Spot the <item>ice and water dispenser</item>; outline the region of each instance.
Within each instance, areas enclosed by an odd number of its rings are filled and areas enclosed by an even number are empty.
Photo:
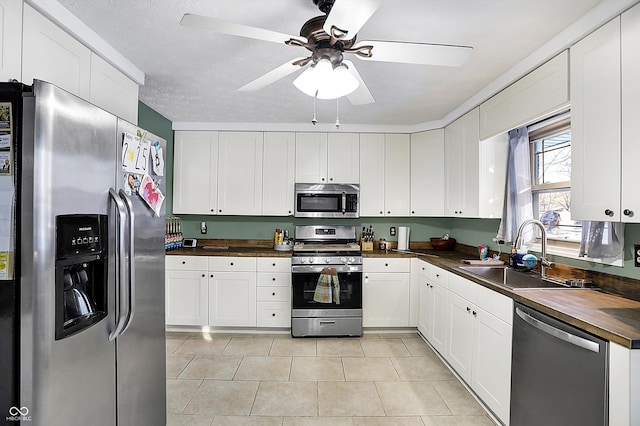
[[[107,237],[108,217],[104,215],[61,215],[56,217],[56,236],[55,291],[56,302],[55,335],[56,340],[63,339],[91,326],[107,316],[107,296],[108,264]]]

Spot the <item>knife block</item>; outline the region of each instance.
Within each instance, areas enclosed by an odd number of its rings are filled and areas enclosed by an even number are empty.
[[[373,251],[373,241],[365,241],[361,238],[360,242],[361,250],[362,251]]]

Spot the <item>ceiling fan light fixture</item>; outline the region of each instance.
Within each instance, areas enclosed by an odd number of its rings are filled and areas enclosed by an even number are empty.
[[[331,62],[328,58],[321,58],[316,64],[306,70],[297,78],[293,82],[298,89],[309,96],[315,96],[319,99],[334,99],[348,95],[354,91],[359,86],[359,82],[348,69],[346,65],[341,64],[334,68]]]

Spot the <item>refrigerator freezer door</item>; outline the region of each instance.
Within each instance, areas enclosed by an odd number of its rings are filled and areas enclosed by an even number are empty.
[[[20,279],[21,301],[21,406],[28,407],[32,425],[66,425],[70,424],[113,425],[115,417],[115,343],[107,339],[112,326],[113,290],[109,289],[108,316],[90,327],[60,340],[55,340],[55,293],[56,216],[76,213],[108,215],[108,190],[115,184],[114,171],[116,117],[48,83],[37,81],[33,84],[35,97],[25,98],[22,150],[21,239],[21,275]],[[113,271],[113,241],[108,241],[108,270]]]
[[[133,310],[131,320],[123,334],[117,338],[117,373],[118,425],[160,425],[166,423],[165,332],[164,241],[165,226],[163,205],[157,217],[138,194],[134,192],[128,197],[135,217],[134,226],[134,297],[132,301]],[[117,157],[119,161],[116,174],[119,192],[130,191],[129,180],[121,166],[123,161],[123,134],[136,135],[140,132],[153,146],[156,141],[162,149],[166,151],[166,141],[119,118],[117,136]],[[147,174],[158,183],[160,191],[165,194],[165,176],[156,176],[151,165],[153,156],[144,159]],[[133,163],[139,166],[143,163],[134,158]],[[143,174],[137,174],[138,183],[142,180]]]

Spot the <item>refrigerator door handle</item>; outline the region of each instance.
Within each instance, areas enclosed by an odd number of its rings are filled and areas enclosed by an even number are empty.
[[[136,287],[135,282],[135,230],[134,226],[135,222],[135,215],[131,199],[126,194],[124,190],[120,189],[119,194],[125,205],[128,216],[128,286],[129,301],[128,306],[128,312],[125,324],[121,332],[122,335],[126,331],[132,320],[135,312],[135,291]]]
[[[118,291],[116,301],[115,313],[116,315],[115,328],[109,333],[109,340],[111,341],[117,338],[122,332],[126,324],[127,312],[124,308],[128,306],[126,286],[127,278],[127,270],[124,264],[125,252],[125,232],[127,217],[124,203],[113,188],[109,188],[109,194],[110,198],[114,203],[117,209],[116,230],[116,268],[118,272],[116,276],[116,287]]]

